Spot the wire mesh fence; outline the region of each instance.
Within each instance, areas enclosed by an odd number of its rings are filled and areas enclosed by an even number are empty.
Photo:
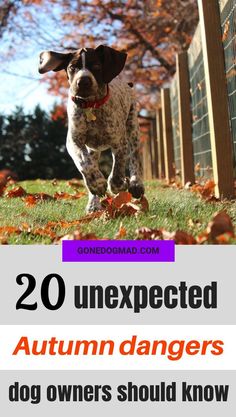
[[[190,86],[191,100],[192,122],[192,136],[195,171],[196,177],[202,177],[207,178],[212,177],[212,161],[210,137],[209,119],[208,110],[204,65],[201,41],[200,25],[197,29],[188,52]]]
[[[180,141],[180,137],[179,116],[178,91],[178,86],[176,77],[174,77],[170,90],[171,107],[172,119],[173,144],[174,152],[174,160],[175,174],[179,176],[181,179],[181,160]]]
[[[234,152],[234,169],[236,169],[236,4],[235,0],[220,0],[219,3],[221,15],[222,36],[225,58],[225,67],[227,84],[229,104],[230,119],[232,136]]]
[[[161,90],[160,108],[157,113],[159,118],[161,112],[162,120],[163,156],[165,161],[165,177],[167,181],[171,180],[175,173],[169,172],[174,161],[176,174],[180,175],[182,186],[195,180],[204,181],[211,178],[215,185],[215,196],[231,198],[235,195],[234,180],[236,172],[236,0],[198,0],[200,21],[194,36],[187,52],[182,52],[177,55],[176,67],[177,71],[169,87]],[[156,158],[159,165],[161,152],[158,153]],[[160,178],[163,171],[159,169],[158,173]],[[235,155],[232,155],[232,141]],[[224,50],[224,57],[222,53],[222,41]],[[232,161],[234,157],[234,174]],[[185,175],[190,178],[186,182]]]

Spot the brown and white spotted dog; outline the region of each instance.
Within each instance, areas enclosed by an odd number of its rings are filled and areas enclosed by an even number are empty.
[[[126,189],[136,198],[140,198],[144,193],[144,187],[142,181],[142,167],[139,149],[139,129],[134,96],[131,87],[117,77],[124,67],[127,55],[112,48],[101,45],[95,49],[89,48],[81,49],[75,52],[63,53],[45,51],[40,54],[39,72],[43,74],[51,70],[55,71],[66,70],[70,86],[68,102],[68,124],[67,149],[79,170],[82,174],[89,193],[89,199],[87,211],[91,212],[100,209],[99,197],[106,193],[107,181],[99,169],[98,163],[101,151],[110,148],[113,156],[113,166],[108,181],[109,191],[115,194]],[[127,159],[130,155],[129,168],[131,178],[127,181],[125,173]]]

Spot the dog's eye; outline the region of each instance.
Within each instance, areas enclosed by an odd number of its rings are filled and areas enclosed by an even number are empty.
[[[72,65],[68,67],[68,69],[70,72],[74,72],[76,69],[76,67]]]

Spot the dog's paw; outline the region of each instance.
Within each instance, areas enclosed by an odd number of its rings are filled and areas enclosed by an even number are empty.
[[[102,208],[99,197],[94,195],[89,199],[89,200],[88,204],[86,208],[86,212],[87,214],[92,213],[98,211],[100,211]]]
[[[127,179],[125,178],[119,177],[115,176],[117,177],[112,177],[108,179],[108,187],[109,191],[113,194],[117,194],[122,191],[126,191],[128,187]]]
[[[137,180],[131,180],[129,186],[128,190],[131,194],[133,197],[137,199],[142,197],[144,195],[145,191],[145,190],[144,186],[142,182]]]

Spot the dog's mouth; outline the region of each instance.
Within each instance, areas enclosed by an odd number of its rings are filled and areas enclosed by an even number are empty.
[[[72,95],[78,99],[83,100],[90,100],[95,98],[96,94],[94,91],[85,90],[77,89],[75,91],[71,90]]]
[[[86,100],[84,101],[89,100],[90,96],[88,95],[75,94],[74,97],[79,100]]]

